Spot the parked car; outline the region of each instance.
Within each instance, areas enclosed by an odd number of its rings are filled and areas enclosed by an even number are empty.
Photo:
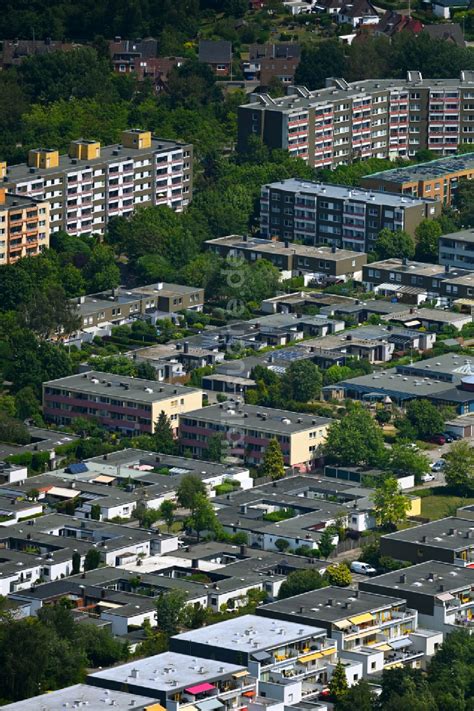
[[[324,688],[319,692],[318,697],[319,700],[327,700],[330,695],[330,689],[328,688]]]
[[[443,445],[447,442],[446,441],[445,436],[441,434],[437,434],[437,435],[432,436],[429,441],[436,444]]]
[[[376,569],[369,564],[361,561],[353,561],[350,566],[350,570],[355,573],[367,575],[376,575]]]
[[[454,441],[458,441],[463,439],[463,435],[459,434],[460,433],[455,433],[451,432],[450,435]]]
[[[426,473],[421,476],[421,480],[423,483],[427,483],[432,481],[435,480],[436,477],[431,473]]]
[[[455,440],[454,439],[451,433],[444,432],[442,435],[445,439],[446,443],[451,443]]]
[[[443,470],[445,466],[445,460],[441,459],[438,460],[431,464],[431,471],[434,472],[439,472]]]

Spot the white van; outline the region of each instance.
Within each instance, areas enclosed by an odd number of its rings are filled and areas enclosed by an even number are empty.
[[[367,563],[358,561],[353,561],[350,566],[350,570],[355,573],[367,575],[376,575],[376,569]]]

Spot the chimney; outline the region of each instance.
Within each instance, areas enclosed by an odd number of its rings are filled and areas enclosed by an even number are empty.
[[[304,606],[300,606],[299,609],[299,614],[303,614],[305,610],[305,607]]]
[[[454,536],[457,534],[457,530],[454,528],[450,528],[447,535]]]
[[[242,556],[246,556],[247,552],[247,550],[246,545],[241,545],[240,548],[240,555]]]
[[[241,504],[240,507],[240,513],[244,514],[247,513],[247,504]]]
[[[439,588],[439,592],[444,592],[445,590],[445,586],[444,584],[440,584]]]
[[[433,572],[430,572],[428,575],[428,579],[429,581],[433,581],[436,580],[437,575]]]
[[[449,273],[450,271],[450,267],[449,265],[445,265],[445,273]]]
[[[333,242],[331,246],[331,253],[335,254],[337,252],[337,248],[336,243]]]
[[[329,598],[327,601],[327,605],[332,607],[333,606],[333,602],[334,602],[333,598]]]
[[[289,240],[285,240],[285,243],[284,241],[285,248],[289,248]]]
[[[399,580],[400,583],[405,583],[407,582],[407,578],[406,574],[401,574]]]
[[[134,667],[131,671],[130,675],[133,679],[137,679],[139,676],[139,670],[135,668]]]

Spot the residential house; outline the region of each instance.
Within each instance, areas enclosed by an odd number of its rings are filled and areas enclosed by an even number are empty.
[[[381,551],[383,555],[387,555],[398,559],[410,561],[415,564],[426,561],[436,561],[459,565],[468,565],[474,562],[474,523],[471,519],[451,516],[390,534],[381,537]]]
[[[50,237],[50,203],[42,199],[36,199],[11,192],[7,192],[5,188],[0,188],[0,265],[14,264],[19,258],[37,256],[49,247]],[[6,175],[6,163],[2,162],[0,166],[0,174]]]
[[[215,41],[209,40],[199,40],[198,58],[199,62],[207,64],[217,76],[224,77],[230,76],[232,72],[232,43],[224,40]]]
[[[377,11],[369,0],[352,0],[354,1],[349,3],[345,2],[339,11],[337,17],[339,24],[349,24],[354,28],[370,25],[377,25],[380,19]]]

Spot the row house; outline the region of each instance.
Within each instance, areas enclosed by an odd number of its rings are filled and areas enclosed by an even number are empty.
[[[101,148],[99,142],[80,139],[71,143],[68,155],[60,155],[57,150],[41,148],[29,151],[27,164],[8,166],[3,162],[0,166],[0,176],[3,180],[3,186],[10,192],[48,202],[50,207],[50,232],[64,230],[73,235],[90,234],[103,234],[110,218],[120,216],[130,216],[137,207],[165,205],[180,213],[189,203],[192,195],[192,145],[154,138],[149,131],[131,129],[122,132],[122,143]]]
[[[260,204],[260,233],[263,238],[281,238],[290,242],[299,241],[309,245],[332,244],[343,249],[359,252],[371,252],[379,233],[384,227],[393,231],[403,230],[412,235],[422,220],[435,217],[441,213],[441,205],[437,201],[381,192],[365,190],[340,185],[317,183],[293,178],[262,186]]]
[[[314,167],[332,167],[371,157],[386,158],[412,158],[420,149],[428,149],[441,157],[457,153],[458,145],[474,143],[474,72],[462,71],[458,79],[424,79],[419,71],[409,71],[406,80],[383,79],[348,82],[340,78],[328,78],[326,88],[309,91],[306,87],[296,86],[284,97],[273,98],[267,94],[252,94],[248,103],[239,107],[238,118],[238,144],[240,149],[245,150],[249,136],[256,135],[270,148],[286,149],[291,156],[299,157]]]

